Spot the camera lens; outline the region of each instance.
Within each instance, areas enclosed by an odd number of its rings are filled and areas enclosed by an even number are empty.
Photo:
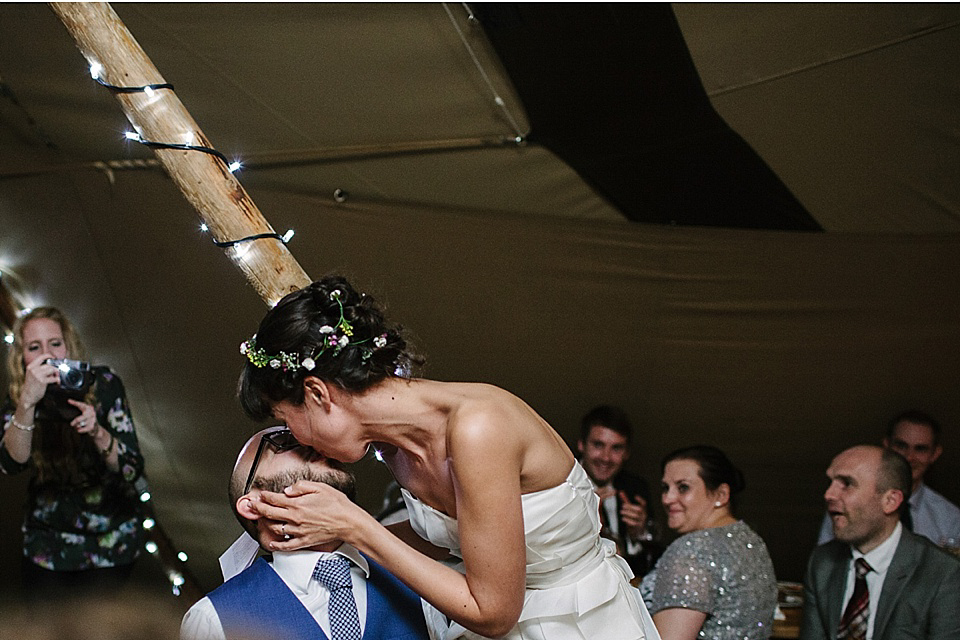
[[[63,388],[70,389],[76,389],[81,387],[84,379],[83,371],[75,368],[71,368],[66,371],[61,371],[60,379],[60,383]]]

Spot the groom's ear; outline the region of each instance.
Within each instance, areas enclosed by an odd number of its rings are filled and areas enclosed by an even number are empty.
[[[250,494],[245,494],[237,500],[236,507],[237,512],[243,517],[249,520],[256,521],[261,517],[252,507],[252,499]]]

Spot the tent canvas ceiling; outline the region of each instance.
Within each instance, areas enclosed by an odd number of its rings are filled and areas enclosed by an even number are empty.
[[[310,276],[342,271],[385,302],[427,357],[430,378],[493,382],[522,396],[573,444],[579,416],[594,403],[624,405],[639,427],[632,460],[655,483],[660,455],[696,440],[721,444],[742,467],[749,482],[740,513],[768,540],[780,578],[798,580],[822,513],[822,474],[831,456],[849,443],[875,441],[885,419],[907,406],[924,406],[948,425],[960,424],[957,273],[960,266],[960,136],[958,128],[960,4],[678,4],[671,7],[712,108],[749,145],[825,232],[809,233],[633,223],[595,186],[535,139],[536,125],[521,100],[524,90],[462,4],[205,4],[121,3],[113,6],[215,147],[247,164],[239,178],[276,230],[297,229],[290,249]],[[205,589],[218,584],[217,557],[240,531],[225,503],[225,482],[237,450],[256,426],[241,415],[232,391],[241,362],[236,346],[254,330],[265,308],[228,259],[197,230],[197,216],[144,148],[121,137],[129,126],[113,96],[90,79],[84,59],[50,9],[43,4],[9,3],[0,6],[0,264],[25,304],[55,303],[76,321],[91,353],[114,368],[127,384],[159,520]],[[948,427],[933,484],[956,502],[960,435]],[[3,516],[0,571],[9,585],[17,582],[19,512]],[[362,504],[375,511],[389,475],[376,462],[358,463]],[[22,503],[23,478],[5,478],[0,488],[7,506]]]

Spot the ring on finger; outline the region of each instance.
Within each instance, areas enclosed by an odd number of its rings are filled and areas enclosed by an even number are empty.
[[[86,421],[87,420],[83,419],[78,422],[78,426],[82,427],[86,425]]]

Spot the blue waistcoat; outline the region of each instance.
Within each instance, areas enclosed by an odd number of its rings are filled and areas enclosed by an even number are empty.
[[[326,636],[306,608],[272,568],[261,557],[250,567],[207,595],[216,610],[228,640],[233,638],[273,640],[328,640]],[[366,640],[428,640],[420,597],[368,557],[370,575],[367,581],[367,608],[365,629],[362,637]]]

